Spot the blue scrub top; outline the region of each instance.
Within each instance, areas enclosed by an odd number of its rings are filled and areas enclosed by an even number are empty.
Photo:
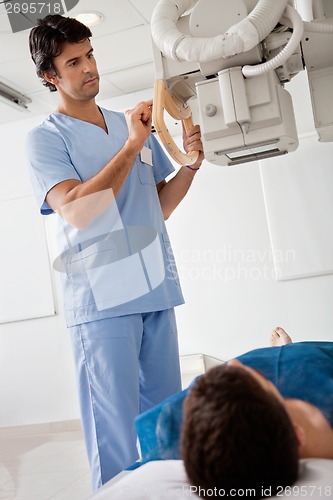
[[[57,214],[59,255],[54,264],[54,268],[61,272],[64,288],[64,305],[66,321],[68,326],[111,317],[169,309],[184,302],[180,287],[177,271],[158,196],[156,186],[175,170],[152,134],[144,144],[151,152],[152,162],[145,156],[138,155],[132,168],[115,201],[86,227],[80,228],[71,225]],[[57,112],[50,115],[42,124],[31,131],[27,140],[27,154],[33,186],[41,213],[47,215],[54,213],[44,200],[52,187],[65,180],[76,179],[83,182],[93,177],[122,149],[128,137],[128,130],[125,118],[122,113],[101,109],[109,133],[97,126]]]

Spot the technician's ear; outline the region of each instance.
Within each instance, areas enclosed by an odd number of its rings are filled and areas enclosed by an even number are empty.
[[[56,74],[57,73],[51,72],[46,72],[43,74],[43,78],[48,82],[54,85],[57,85],[58,83],[58,78]]]

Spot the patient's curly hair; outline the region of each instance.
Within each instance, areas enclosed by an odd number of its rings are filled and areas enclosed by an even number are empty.
[[[292,423],[283,405],[274,395],[268,392],[245,370],[240,367],[224,364],[211,369],[197,380],[185,398],[181,445],[184,464],[190,483],[203,491],[216,488],[225,490],[225,496],[233,496],[233,489],[252,490],[247,494],[253,498],[262,498],[263,488],[271,488],[271,495],[277,494],[277,487],[292,485],[298,478],[298,442]]]
[[[61,54],[65,42],[78,43],[90,38],[92,34],[89,28],[75,19],[61,16],[62,15],[49,15],[42,19],[38,19],[38,25],[31,30],[29,37],[29,46],[32,59],[36,66],[36,73],[41,78],[43,85],[49,88],[51,92],[57,91],[56,87],[51,83],[44,79],[44,73],[49,72],[55,74],[54,59]]]

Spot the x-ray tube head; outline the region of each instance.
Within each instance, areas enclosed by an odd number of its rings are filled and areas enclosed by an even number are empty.
[[[333,79],[333,9],[331,0],[312,0],[313,17],[320,17],[311,21],[310,8],[306,23],[294,6],[287,0],[181,0],[159,0],[151,20],[157,88],[164,88],[164,100],[166,104],[176,100],[181,111],[190,105],[194,113],[193,101],[198,106],[198,122],[201,128],[205,157],[207,161],[220,165],[232,165],[295,151],[298,145],[298,138],[292,100],[284,86],[301,71],[307,69],[315,126],[321,141],[333,141],[333,101],[330,97]],[[171,156],[180,164],[190,164],[191,159],[176,148],[161,118],[158,126],[163,132],[162,142]],[[158,99],[154,98],[154,110],[159,106]],[[169,111],[167,104],[162,108]],[[177,119],[183,119],[178,112]]]

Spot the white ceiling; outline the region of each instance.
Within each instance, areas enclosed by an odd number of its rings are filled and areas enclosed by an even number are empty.
[[[153,87],[154,77],[154,71],[149,22],[158,0],[80,0],[77,6],[68,12],[69,17],[74,17],[81,11],[92,10],[102,13],[104,17],[102,24],[92,28],[92,41],[101,77],[101,89],[98,100],[106,99]],[[30,98],[33,103],[29,105],[30,113],[20,112],[0,102],[0,123],[5,123],[26,118],[35,114],[47,113],[53,110],[57,101],[57,96],[44,88],[35,73],[35,68],[30,56],[28,45],[29,30],[12,34],[10,25],[4,5],[0,3],[0,81]]]
[[[154,75],[153,55],[150,36],[150,19],[158,0],[79,0],[78,5],[67,13],[72,17],[83,11],[92,10],[102,13],[104,17],[103,23],[92,29],[92,41],[101,77],[99,102],[111,98],[124,96],[128,100],[128,94],[153,87]],[[0,81],[32,99],[29,105],[29,113],[18,111],[0,101],[0,124],[22,120],[34,115],[47,114],[55,109],[57,102],[57,93],[51,93],[43,87],[35,73],[35,68],[30,56],[28,45],[29,30],[13,34],[2,0],[0,2]],[[299,134],[313,129],[313,121],[307,79],[304,71],[286,86],[292,95]],[[181,127],[179,123],[166,116],[166,121],[172,135],[178,135]]]

